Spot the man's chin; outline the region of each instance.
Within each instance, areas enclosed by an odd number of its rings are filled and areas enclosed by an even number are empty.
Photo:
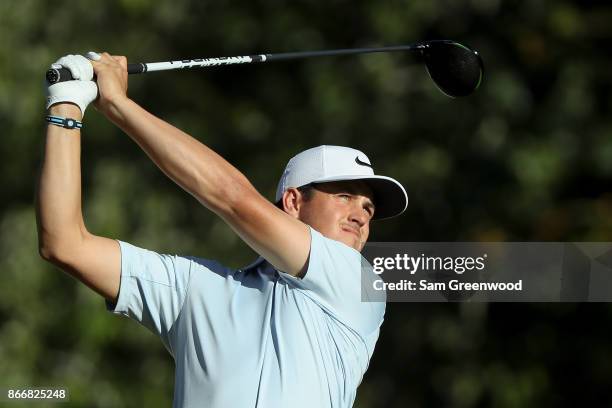
[[[356,251],[361,252],[363,248],[365,245],[365,243],[357,242],[359,243],[356,243],[353,247]]]

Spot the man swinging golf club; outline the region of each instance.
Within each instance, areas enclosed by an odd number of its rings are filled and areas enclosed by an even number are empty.
[[[46,143],[37,196],[37,214],[40,254],[47,260],[56,264],[107,299],[107,307],[115,313],[129,316],[156,333],[175,360],[174,407],[240,408],[245,407],[352,407],[357,389],[369,364],[384,316],[385,303],[361,301],[362,261],[360,252],[368,238],[370,221],[400,215],[408,205],[405,189],[394,179],[375,175],[367,156],[358,150],[336,146],[321,146],[306,150],[290,160],[278,184],[276,206],[259,194],[245,176],[210,148],[146,111],[127,96],[126,58],[92,53],[86,58],[75,54],[61,58],[54,66],[68,68],[75,79],[48,86]],[[261,257],[248,267],[234,271],[214,261],[191,257],[163,255],[88,232],[81,212],[80,131],[86,106],[94,100],[97,109],[130,136],[166,175],[221,218]]]

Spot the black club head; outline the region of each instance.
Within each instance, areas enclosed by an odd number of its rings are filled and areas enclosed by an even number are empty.
[[[429,74],[440,90],[447,95],[453,97],[467,96],[477,89],[482,81],[484,69],[483,63],[479,54],[475,51],[463,45],[453,41],[444,40],[424,42],[421,48],[421,54]]]

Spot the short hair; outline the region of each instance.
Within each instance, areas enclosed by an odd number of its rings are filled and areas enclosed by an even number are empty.
[[[313,184],[312,183],[297,188],[298,192],[299,190],[302,195],[305,202],[311,200],[314,193],[315,188]],[[277,202],[274,204],[280,209],[284,211],[283,201],[282,198]]]

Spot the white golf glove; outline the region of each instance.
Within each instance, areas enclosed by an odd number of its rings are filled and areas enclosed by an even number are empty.
[[[84,117],[86,107],[97,97],[98,90],[96,82],[93,81],[93,69],[92,65],[88,59],[81,55],[68,55],[61,58],[51,65],[52,68],[59,68],[63,67],[69,69],[74,79],[75,80],[60,82],[47,87],[47,97],[46,108],[61,102],[69,102],[78,105]]]

